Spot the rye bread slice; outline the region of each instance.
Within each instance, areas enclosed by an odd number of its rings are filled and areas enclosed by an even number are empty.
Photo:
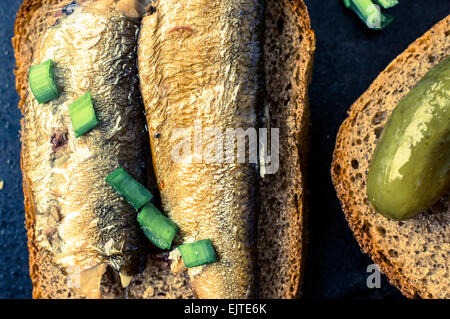
[[[307,192],[305,179],[307,159],[309,151],[309,129],[310,113],[307,92],[312,74],[312,67],[315,48],[315,36],[312,30],[307,9],[303,1],[293,0],[268,0],[265,21],[264,63],[265,67],[266,99],[266,107],[268,111],[265,127],[280,128],[279,142],[280,140],[280,170],[275,175],[266,175],[260,184],[260,194],[261,210],[258,219],[258,237],[259,295],[263,298],[299,298],[305,258],[307,204],[306,200]]]
[[[391,282],[401,290],[404,295],[410,298],[450,298],[450,198],[449,194],[442,197],[439,202],[430,209],[421,213],[414,218],[400,222],[387,219],[374,211],[369,202],[366,193],[366,181],[369,164],[379,136],[388,118],[403,96],[434,66],[450,55],[450,16],[448,16],[413,43],[382,72],[363,95],[353,104],[348,112],[349,116],[343,123],[339,131],[334,152],[331,172],[334,185],[348,222],[362,250],[369,255]]]
[[[280,169],[277,174],[266,178],[261,183],[261,193],[260,197],[263,209],[258,221],[258,256],[260,288],[260,297],[265,298],[292,298],[300,296],[300,286],[303,272],[306,225],[305,182],[305,169],[308,145],[309,110],[307,96],[307,88],[310,81],[312,64],[315,47],[315,38],[310,23],[306,7],[302,0],[267,0],[266,39],[264,45],[267,96],[270,118],[267,123],[272,127],[280,127]],[[170,272],[166,253],[154,253],[149,256],[146,270],[134,278],[127,291],[121,288],[119,277],[110,268],[102,278],[102,296],[108,298],[192,298],[193,294],[185,274],[174,275]],[[20,97],[19,108],[24,109],[28,80],[28,72],[33,54],[33,49],[40,35],[52,22],[55,9],[72,0],[25,0],[17,13],[13,43],[16,61],[16,87]],[[67,277],[43,250],[40,250],[34,234],[34,219],[35,213],[32,196],[27,177],[23,175],[23,185],[28,239],[30,275],[33,282],[33,298],[78,298],[77,292],[67,286]]]

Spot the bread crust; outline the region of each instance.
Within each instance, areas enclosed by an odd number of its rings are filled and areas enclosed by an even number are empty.
[[[301,35],[298,49],[301,53],[301,59],[292,74],[296,76],[300,86],[293,89],[295,94],[291,94],[289,107],[296,111],[290,115],[296,115],[295,123],[302,125],[291,135],[295,149],[299,156],[297,168],[298,172],[294,174],[298,180],[293,182],[301,187],[297,190],[296,198],[291,198],[291,202],[295,202],[296,206],[289,214],[296,215],[297,220],[289,226],[300,238],[285,243],[287,248],[286,255],[294,255],[300,257],[293,260],[288,261],[289,267],[288,271],[283,273],[286,284],[281,285],[275,294],[271,293],[261,297],[282,298],[294,298],[300,296],[300,286],[303,275],[306,235],[306,206],[305,202],[306,192],[304,185],[306,161],[307,157],[309,117],[309,106],[307,98],[307,88],[311,80],[312,66],[315,48],[315,37],[306,7],[302,0],[271,0],[267,2],[274,2],[288,14],[292,14]],[[26,224],[28,240],[30,277],[33,285],[33,298],[70,298],[77,297],[74,291],[70,289],[55,294],[46,286],[46,282],[65,280],[65,274],[55,265],[48,264],[48,259],[43,252],[38,250],[35,235],[35,211],[32,195],[27,175],[23,173],[23,186]],[[16,77],[16,89],[20,96],[19,107],[23,111],[25,104],[28,81],[28,71],[32,58],[35,38],[32,34],[40,29],[31,30],[29,26],[35,26],[37,12],[45,6],[50,7],[56,4],[72,2],[68,0],[24,0],[16,16],[15,35],[12,40],[16,61],[15,73]],[[190,297],[185,288],[180,288],[180,297]],[[176,282],[177,285],[185,285],[174,278],[170,278],[170,282]],[[144,293],[139,293],[139,297],[152,296],[147,294],[148,288]],[[119,296],[113,291],[108,296],[115,297]],[[154,271],[148,273],[155,275]],[[21,155],[21,163],[23,154],[22,150]]]
[[[333,183],[349,225],[363,252],[367,253],[389,279],[390,283],[399,288],[403,294],[409,298],[439,298],[450,292],[443,291],[441,296],[437,295],[430,286],[419,286],[415,280],[403,268],[402,264],[386,253],[386,249],[397,247],[385,247],[379,239],[392,223],[406,227],[415,227],[401,222],[394,222],[387,219],[381,219],[381,225],[371,225],[366,216],[377,214],[369,204],[366,197],[361,201],[355,200],[357,196],[364,197],[366,190],[367,169],[359,176],[361,188],[356,185],[354,172],[358,169],[367,168],[375,148],[377,137],[370,137],[364,140],[362,148],[363,155],[354,163],[353,149],[357,153],[356,144],[361,144],[361,138],[355,136],[355,128],[363,122],[373,130],[381,132],[382,123],[390,116],[386,113],[379,121],[372,117],[373,123],[368,124],[366,119],[360,119],[373,111],[379,114],[391,112],[398,102],[432,67],[440,62],[450,54],[450,44],[448,40],[450,29],[450,14],[414,42],[402,53],[388,65],[367,90],[351,107],[348,112],[348,117],[341,126],[338,133],[332,162],[331,173]],[[428,212],[424,212],[414,224],[425,223],[432,217],[435,222],[449,210],[447,198],[443,198],[439,204]],[[410,77],[399,79],[390,73],[405,72]],[[384,94],[383,87],[388,91],[386,100],[378,95]],[[445,245],[440,248],[448,254]],[[381,236],[377,236],[377,226],[380,231]],[[375,227],[375,231],[368,229]],[[417,62],[414,66],[412,60]]]
[[[22,113],[26,98],[26,84],[28,81],[28,75],[26,72],[27,66],[30,66],[32,55],[31,46],[27,48],[27,45],[20,45],[27,40],[22,36],[26,34],[26,26],[28,25],[33,14],[40,5],[40,1],[34,0],[24,1],[18,11],[14,31],[15,35],[12,41],[15,54],[16,64],[15,72],[16,78],[16,89],[20,96],[20,100],[18,106]],[[26,220],[25,224],[27,231],[29,255],[29,265],[30,275],[33,286],[33,298],[39,298],[40,294],[39,288],[38,253],[35,243],[35,209],[32,198],[28,178],[24,173],[23,175],[23,186],[25,213]],[[23,149],[21,152],[21,168],[23,174]],[[23,118],[21,124],[23,127]]]
[[[280,170],[275,174],[266,176],[260,183],[260,195],[261,209],[258,221],[258,264],[260,268],[259,277],[259,296],[263,298],[299,298],[301,294],[301,285],[303,278],[307,244],[307,211],[306,168],[309,149],[309,130],[310,114],[307,89],[311,79],[316,40],[311,24],[306,6],[303,1],[291,0],[267,1],[264,55],[268,116],[263,127],[280,128]]]

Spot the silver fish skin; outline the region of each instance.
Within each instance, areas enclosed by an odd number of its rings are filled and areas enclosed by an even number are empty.
[[[70,15],[62,17],[56,25],[45,30],[34,50],[32,65],[37,64],[53,58],[55,78],[61,96],[47,104],[38,104],[28,88],[22,130],[23,156],[23,172],[29,182],[35,209],[35,236],[39,249],[47,250],[55,263],[69,275],[91,273],[91,277],[99,281],[107,265],[118,271],[124,279],[140,271],[146,258],[145,242],[136,220],[137,212],[112,189],[105,179],[112,171],[121,166],[131,175],[141,182],[145,179],[146,169],[143,149],[149,147],[137,72],[137,38],[140,22],[139,17],[129,16],[114,8],[114,3],[107,1],[88,1],[71,8]],[[90,89],[99,124],[83,136],[76,138],[73,131],[68,106]]]
[[[262,83],[261,78],[261,28],[264,2],[256,0],[182,0],[178,1],[159,1],[143,19],[139,41],[138,62],[141,89],[145,106],[155,171],[164,210],[180,228],[179,244],[210,238],[218,256],[218,262],[189,270],[190,282],[198,298],[244,298],[255,297],[255,221],[257,210],[256,202],[258,165],[247,161],[243,163],[208,163],[204,158],[198,162],[198,158],[216,138],[203,134],[201,151],[181,161],[173,161],[173,151],[180,142],[173,135],[177,128],[193,128],[199,119],[203,128],[212,127],[225,134],[226,128],[257,128],[258,108]]]

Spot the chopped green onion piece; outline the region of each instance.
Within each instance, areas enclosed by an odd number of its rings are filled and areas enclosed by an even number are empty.
[[[398,0],[374,0],[385,9],[387,9],[396,6],[398,4]]]
[[[346,8],[350,8],[351,4],[351,0],[343,0],[344,4]]]
[[[53,60],[50,59],[40,64],[31,66],[29,72],[29,84],[32,92],[39,104],[46,103],[58,97],[59,93],[54,79],[53,64]]]
[[[178,229],[175,223],[174,223],[160,212],[153,204],[149,202],[143,207],[141,211],[138,215],[137,219],[143,231],[146,236],[153,244],[162,249],[170,249],[174,238],[176,234]]]
[[[91,97],[90,91],[89,91],[74,102],[69,106],[69,111],[74,132],[77,138],[84,134],[90,130],[98,124],[98,120],[97,120]]]
[[[360,19],[364,21],[369,28],[377,30],[380,30],[384,28],[395,19],[391,16],[382,14],[380,8],[376,5],[370,0],[352,0],[351,8],[356,12]]]
[[[151,200],[153,196],[145,187],[132,177],[121,167],[110,174],[105,180],[132,206],[137,210],[139,209]]]
[[[205,239],[206,240],[201,240],[194,243],[190,243],[184,244],[178,247],[179,250],[185,265],[188,268],[199,266],[211,263],[217,261],[217,260],[214,248],[212,245],[211,240]]]

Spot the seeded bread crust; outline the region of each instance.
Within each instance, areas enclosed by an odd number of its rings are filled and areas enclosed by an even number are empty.
[[[310,81],[312,64],[315,47],[315,37],[311,27],[307,9],[302,0],[267,0],[268,12],[266,19],[266,39],[264,47],[267,92],[269,111],[271,115],[270,126],[280,128],[280,154],[283,154],[279,173],[261,182],[261,201],[264,208],[260,216],[258,226],[258,239],[260,298],[292,298],[300,296],[300,286],[303,272],[306,226],[305,222],[306,214],[304,174],[308,147],[309,109],[307,97],[307,88]],[[172,275],[165,254],[155,254],[148,257],[147,268],[133,280],[127,291],[121,288],[119,278],[112,270],[108,270],[102,278],[102,298],[193,298],[193,294],[185,274]],[[28,72],[33,54],[33,49],[41,33],[51,24],[54,8],[71,2],[71,0],[25,0],[17,13],[15,28],[15,35],[12,40],[16,59],[16,87],[20,97],[19,108],[24,109],[28,82]],[[67,277],[63,271],[51,262],[51,258],[43,251],[38,249],[34,234],[35,212],[32,195],[27,176],[23,175],[23,186],[29,254],[30,275],[33,285],[33,298],[78,298],[77,292],[67,286]]]
[[[348,222],[363,252],[367,253],[386,275],[391,283],[399,288],[406,297],[413,298],[450,298],[450,195],[446,195],[432,208],[419,214],[415,218],[400,222],[387,219],[374,211],[369,202],[366,193],[366,181],[369,164],[379,136],[389,116],[402,97],[433,67],[450,55],[450,16],[449,15],[414,42],[381,73],[368,89],[352,106],[348,112],[349,116],[343,123],[339,131],[334,152],[331,173],[335,188]]]

